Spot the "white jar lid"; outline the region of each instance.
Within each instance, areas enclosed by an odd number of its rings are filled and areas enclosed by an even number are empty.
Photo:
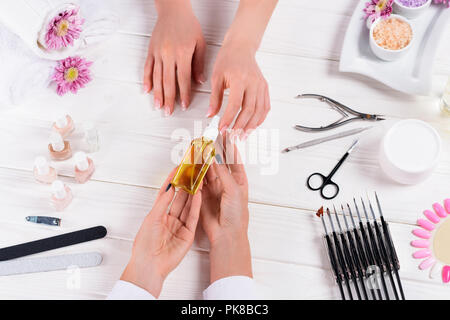
[[[400,121],[390,128],[384,137],[381,145],[380,156],[380,165],[384,172],[391,178],[399,183],[408,184],[415,184],[423,181],[430,175],[438,163],[441,151],[441,140],[439,135],[435,129],[427,123],[420,120],[411,119]]]

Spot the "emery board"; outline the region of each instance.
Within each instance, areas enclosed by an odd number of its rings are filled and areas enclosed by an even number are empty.
[[[56,236],[42,239],[25,243],[3,248],[0,249],[0,261],[4,261],[51,250],[68,246],[102,238],[106,236],[107,232],[106,228],[102,226],[97,226],[90,228],[81,230],[63,234]]]

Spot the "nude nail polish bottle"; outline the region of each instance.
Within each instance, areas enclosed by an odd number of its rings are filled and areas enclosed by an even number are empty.
[[[50,136],[50,143],[48,146],[51,158],[54,160],[59,160],[57,161],[69,159],[72,155],[72,152],[69,141],[64,141],[61,135],[62,134],[60,134],[56,132],[52,132]]]
[[[49,184],[56,180],[57,176],[57,174],[56,170],[52,167],[50,165],[46,159],[42,156],[40,156],[35,159],[33,172],[35,178],[38,182],[43,183]]]
[[[59,180],[55,180],[52,184],[52,194],[51,201],[57,211],[61,211],[65,209],[71,202],[73,198],[72,192],[71,189],[62,182]]]
[[[84,183],[88,181],[91,177],[94,171],[95,171],[95,167],[93,162],[92,159],[88,158],[85,153],[80,151],[81,152],[77,152],[74,156],[75,162],[75,180],[79,183]]]
[[[53,131],[58,132],[64,138],[65,138],[71,134],[74,130],[74,123],[71,117],[70,116],[66,114],[62,116],[57,118],[52,127]]]

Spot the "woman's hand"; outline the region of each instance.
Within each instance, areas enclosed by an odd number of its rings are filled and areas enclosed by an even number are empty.
[[[203,201],[201,209],[201,218],[202,226],[209,239],[211,246],[210,254],[211,272],[210,277],[212,282],[225,277],[236,275],[243,275],[252,277],[252,273],[250,249],[247,233],[248,229],[249,214],[248,207],[248,186],[247,179],[243,165],[236,162],[230,165],[222,164],[222,159],[219,154],[216,158],[217,163],[214,163],[208,170],[204,184],[202,193]],[[235,153],[237,156],[237,148],[234,146]]]
[[[121,280],[127,281],[145,289],[155,297],[159,296],[162,288],[163,282],[169,273],[174,270],[184,257],[193,243],[195,232],[197,226],[202,198],[201,188],[193,197],[180,189],[175,196],[175,190],[169,183],[177,170],[174,169],[161,188],[151,212],[147,215],[134,241],[131,259],[122,275]]]
[[[203,36],[200,25],[193,12],[189,0],[162,0],[155,2],[158,13],[158,19],[152,34],[144,71],[144,92],[150,92],[153,88],[154,106],[158,109],[164,107],[165,116],[171,115],[174,109],[177,89],[177,83],[179,88],[182,109],[186,110],[190,103],[191,83],[191,77],[200,84],[206,80],[203,73],[204,63],[204,57],[206,45]]]

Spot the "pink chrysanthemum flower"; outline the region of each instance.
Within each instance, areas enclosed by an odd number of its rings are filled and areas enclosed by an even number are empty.
[[[63,60],[58,61],[58,62],[53,75],[52,78],[57,84],[57,94],[61,96],[65,94],[69,91],[73,93],[77,92],[79,88],[82,88],[91,80],[89,67],[92,65],[92,62],[80,57],[69,57]]]
[[[378,17],[386,18],[390,16],[392,12],[392,7],[394,0],[372,0],[366,3],[366,7],[364,9],[365,14],[365,19],[368,19],[372,24]]]
[[[450,7],[450,0],[434,0],[434,3],[438,4],[442,4],[448,8]]]
[[[78,15],[79,8],[75,8],[73,9],[64,11],[60,13],[52,19],[47,28],[47,32],[45,36],[45,40],[47,48],[51,50],[57,50],[63,47],[66,47],[73,44],[75,40],[79,38],[82,30],[81,26],[85,21]]]

